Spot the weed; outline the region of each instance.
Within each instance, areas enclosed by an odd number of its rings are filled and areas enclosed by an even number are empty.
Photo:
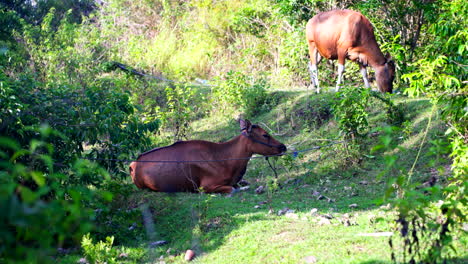
[[[117,251],[112,247],[114,242],[114,236],[106,237],[106,241],[100,241],[96,243],[93,243],[93,239],[91,238],[89,233],[82,237],[81,246],[85,255],[87,260],[92,264],[102,264],[107,263],[111,264],[116,263],[117,255]]]

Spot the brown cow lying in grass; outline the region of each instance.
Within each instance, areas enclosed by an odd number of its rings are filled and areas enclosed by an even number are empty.
[[[270,155],[280,155],[286,151],[286,146],[272,137],[267,132],[257,125],[253,125],[247,120],[240,120],[241,134],[226,142],[220,143],[215,143],[201,140],[181,141],[168,146],[151,150],[140,155],[135,162],[130,163],[130,174],[135,185],[142,189],[146,188],[161,192],[192,192],[201,191],[209,193],[230,193],[235,191],[234,187],[242,178],[246,171],[247,165],[253,154]]]

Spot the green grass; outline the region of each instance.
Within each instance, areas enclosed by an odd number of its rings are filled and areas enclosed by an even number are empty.
[[[110,210],[99,213],[96,219],[100,228],[92,235],[101,240],[113,234],[115,241],[116,255],[124,253],[116,262],[123,263],[183,263],[186,249],[193,249],[198,254],[193,263],[306,263],[306,257],[315,258],[317,263],[391,263],[388,237],[365,236],[365,234],[394,231],[394,213],[382,208],[379,202],[383,196],[386,178],[376,179],[385,166],[382,152],[371,152],[372,147],[379,144],[378,136],[368,136],[360,141],[360,148],[351,146],[348,151],[340,144],[310,152],[304,152],[298,158],[284,157],[273,160],[278,172],[278,180],[263,158],[251,160],[245,177],[251,184],[250,189],[232,196],[184,193],[170,194],[142,191],[130,184],[120,186]],[[295,90],[291,91],[274,91],[275,103],[251,120],[262,125],[291,149],[300,150],[327,143],[326,139],[338,139],[338,128],[332,116],[326,113],[334,93],[313,94]],[[396,97],[395,101],[403,108],[409,123],[407,135],[398,139],[398,145],[404,147],[398,152],[400,170],[407,171],[412,166],[431,112],[431,106],[428,100]],[[238,125],[235,121],[212,116],[193,122],[193,138],[214,141],[223,141],[238,135]],[[431,176],[433,166],[429,162],[432,158],[427,155],[430,145],[425,143],[413,181],[425,181]],[[381,103],[373,102],[369,118],[372,129],[387,124]],[[436,113],[433,117],[427,140],[436,138],[444,132],[444,128]],[[155,233],[149,234],[142,216],[142,204],[147,205]],[[78,249],[71,254],[57,257],[58,262],[66,263],[75,262],[83,255]],[[466,236],[460,238],[458,259],[460,263],[467,259]],[[275,190],[270,189],[262,194],[256,194],[254,190],[260,185],[269,186],[276,181],[281,186]],[[150,248],[149,243],[163,239],[168,243],[158,247]],[[286,208],[294,210],[294,214],[278,215],[278,211]],[[329,223],[320,223],[323,215],[333,216]],[[331,199],[318,199],[317,192]],[[437,165],[447,166],[447,162],[442,159]],[[356,204],[357,208],[351,208],[350,204]],[[318,212],[310,214],[315,207]],[[347,218],[351,225],[345,224]]]

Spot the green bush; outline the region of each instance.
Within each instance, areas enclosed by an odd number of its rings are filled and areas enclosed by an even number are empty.
[[[102,264],[107,263],[109,264],[116,263],[117,255],[117,251],[113,248],[112,248],[114,240],[114,236],[106,237],[106,242],[100,241],[94,244],[92,239],[89,233],[82,237],[81,245],[87,260],[92,264]]]
[[[39,27],[22,21],[23,34],[15,33],[15,37],[23,42],[28,57],[32,62],[27,64],[21,60],[10,62],[14,57],[9,51],[10,60],[1,60],[0,84],[0,102],[2,114],[0,128],[0,134],[10,136],[18,140],[23,147],[35,133],[31,128],[39,127],[44,122],[61,133],[48,139],[54,146],[54,158],[61,167],[78,157],[92,158],[112,172],[127,171],[125,162],[119,161],[133,158],[141,150],[148,149],[151,143],[149,139],[150,133],[157,131],[160,123],[154,112],[145,112],[131,101],[130,93],[133,87],[128,88],[124,85],[137,86],[138,82],[125,81],[126,76],[117,75],[115,79],[104,76],[105,69],[95,55],[103,50],[102,44],[94,31],[71,22],[67,14],[55,29],[52,22],[56,16],[53,8],[44,18]]]
[[[335,100],[332,107],[334,115],[338,122],[340,130],[344,133],[344,136],[353,138],[356,136],[363,136],[367,133],[369,128],[368,118],[368,113],[367,109],[369,105],[370,91],[369,89],[365,89],[352,87],[343,87],[335,96]]]
[[[468,180],[468,148],[466,142],[468,131],[468,123],[466,111],[467,103],[467,88],[464,82],[467,78],[466,68],[468,48],[467,44],[468,34],[466,17],[468,5],[466,1],[456,0],[454,1],[440,1],[439,5],[440,11],[433,24],[428,28],[427,33],[431,40],[424,49],[423,58],[417,61],[412,65],[415,70],[402,76],[409,82],[410,86],[405,92],[411,96],[426,94],[432,99],[433,109],[441,109],[442,117],[447,121],[448,129],[446,133],[449,137],[450,144],[448,149],[439,143],[437,148],[431,148],[431,152],[436,152],[436,157],[449,151],[453,161],[447,186],[436,185],[427,189],[424,195],[417,191],[411,181],[412,169],[408,174],[408,181],[398,182],[398,186],[402,191],[401,196],[395,202],[399,215],[397,222],[404,248],[396,247],[392,249],[403,256],[403,261],[431,263],[437,263],[445,261],[450,254],[457,232],[466,221]],[[437,203],[433,203],[434,199],[441,200]]]
[[[261,110],[265,104],[267,99],[267,94],[268,84],[265,78],[256,79],[242,73],[230,71],[225,76],[223,80],[218,81],[218,85],[212,88],[212,100],[214,109],[212,110],[222,112],[226,114],[231,114],[236,111],[245,114],[246,118],[250,117]]]
[[[0,263],[44,263],[54,261],[51,257],[59,247],[70,247],[81,241],[81,236],[92,230],[93,226],[91,221],[93,213],[90,207],[98,205],[99,201],[103,199],[108,201],[112,197],[111,193],[96,190],[92,185],[77,184],[73,185],[64,183],[68,182],[71,174],[85,174],[94,173],[96,177],[109,178],[108,173],[103,170],[97,171],[91,171],[94,167],[76,165],[69,170],[58,171],[54,169],[53,146],[47,141],[48,137],[58,133],[45,126],[38,131],[40,138],[31,140],[27,148],[23,148],[15,140],[5,137],[0,137],[0,209],[3,213],[0,216]],[[77,163],[83,162],[77,159]]]
[[[195,91],[188,86],[177,86],[175,87],[170,87],[166,88],[166,98],[167,102],[166,108],[161,110],[160,113],[161,118],[164,122],[164,126],[171,131],[171,135],[174,137],[174,141],[178,141],[187,138],[190,131],[190,123],[193,119],[195,117],[197,105],[195,102]]]

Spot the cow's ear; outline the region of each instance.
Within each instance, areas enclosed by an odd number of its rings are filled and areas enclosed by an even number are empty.
[[[249,133],[251,132],[252,126],[250,121],[248,120],[240,119],[239,122],[241,131],[245,130]]]

